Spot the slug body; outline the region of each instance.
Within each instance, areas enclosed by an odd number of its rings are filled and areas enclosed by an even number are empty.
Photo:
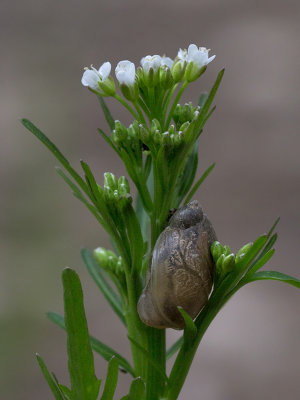
[[[149,263],[146,279],[146,285],[140,297],[138,304],[138,312],[141,319],[146,325],[157,328],[166,328],[183,329],[185,325],[183,318],[176,307],[180,306],[194,319],[207,302],[213,285],[214,265],[210,252],[210,247],[216,239],[216,235],[212,225],[204,213],[197,201],[192,201],[176,211],[169,221],[169,225],[160,235],[155,245],[151,259]]]

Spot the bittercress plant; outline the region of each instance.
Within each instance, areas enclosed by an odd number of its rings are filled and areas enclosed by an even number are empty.
[[[104,173],[103,184],[97,182],[87,162],[81,161],[82,173],[77,172],[53,142],[26,118],[22,120],[23,125],[37,137],[53,154],[64,168],[56,169],[77,198],[86,206],[110,237],[114,249],[99,247],[94,250],[82,249],[81,254],[84,264],[103,295],[127,329],[133,360],[128,360],[106,344],[89,335],[84,308],[81,284],[78,275],[69,267],[63,271],[62,277],[64,292],[64,316],[51,312],[47,317],[66,331],[70,383],[69,387],[60,383],[54,374],[50,374],[42,358],[37,354],[38,362],[55,399],[64,400],[113,400],[120,369],[131,375],[132,381],[129,392],[122,400],[177,400],[200,342],[211,322],[228,300],[244,285],[257,280],[277,280],[300,288],[300,281],[294,278],[276,271],[259,271],[274,254],[273,247],[278,235],[273,232],[278,220],[267,235],[261,236],[252,243],[244,245],[235,255],[228,246],[215,241],[211,247],[211,255],[214,265],[214,285],[206,304],[194,321],[185,309],[178,303],[178,309],[184,321],[185,326],[182,337],[166,350],[165,329],[158,329],[142,324],[137,311],[137,303],[145,285],[147,268],[151,266],[151,255],[158,238],[167,225],[174,210],[190,202],[199,187],[214,167],[213,162],[195,183],[198,162],[199,138],[207,121],[215,109],[212,104],[225,70],[220,71],[209,93],[201,93],[198,104],[190,103],[180,104],[181,95],[192,81],[196,84],[214,58],[206,48],[192,44],[186,49],[180,49],[174,60],[164,55],[147,55],[141,59],[141,67],[128,60],[119,61],[115,69],[115,80],[111,74],[111,62],[105,61],[98,70],[92,66],[84,71],[81,82],[99,99],[110,133],[98,129],[101,136],[123,162],[132,184],[136,187],[137,195],[133,200],[128,179],[124,176],[118,177],[108,171]],[[121,103],[131,115],[132,121],[128,127],[113,117],[103,98],[110,97]],[[105,385],[101,385],[94,368],[93,352],[100,354],[108,363]],[[177,353],[168,377],[166,371],[166,361]]]

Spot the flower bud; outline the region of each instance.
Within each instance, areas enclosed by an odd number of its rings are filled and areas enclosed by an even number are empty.
[[[140,130],[139,123],[136,121],[135,121],[129,126],[128,131],[129,137],[131,137],[133,139],[139,139],[140,135]]]
[[[199,65],[193,61],[188,63],[185,72],[185,79],[189,82],[195,81],[197,79],[204,73],[207,67],[205,66],[199,67]]]
[[[109,76],[106,80],[102,81],[99,81],[98,84],[101,90],[101,94],[105,96],[114,96],[116,92],[115,82],[111,76]]]
[[[128,134],[128,131],[126,127],[118,120],[116,120],[115,123],[115,127],[114,132],[119,141],[123,141],[127,138]]]
[[[214,261],[216,262],[223,253],[224,248],[220,242],[217,241],[213,243],[211,247],[211,251]]]
[[[142,142],[147,144],[147,143],[150,138],[150,133],[148,129],[144,125],[140,124],[139,126],[140,130],[140,138],[142,141]]]
[[[118,181],[118,191],[120,196],[125,196],[130,193],[130,189],[128,181],[124,176],[121,176]]]
[[[114,174],[107,172],[105,173],[104,174],[104,185],[105,189],[108,188],[110,188],[112,190],[116,190],[118,187],[118,183],[116,178]]]
[[[185,74],[186,64],[188,64],[184,61],[182,60],[178,60],[176,61],[175,61],[171,68],[171,73],[175,83],[182,82]]]
[[[109,250],[105,249],[101,247],[99,247],[94,250],[93,254],[95,259],[101,267],[105,270],[115,271],[118,262],[118,258],[115,253]]]
[[[222,269],[225,274],[233,270],[235,265],[235,255],[232,253],[228,255],[223,259],[222,265]]]
[[[159,82],[161,87],[165,89],[167,89],[171,87],[174,83],[174,81],[171,73],[170,68],[166,67],[167,66],[162,66],[159,71]]]
[[[237,258],[241,258],[249,251],[253,244],[251,241],[250,243],[249,243],[245,245],[237,252],[236,257]]]

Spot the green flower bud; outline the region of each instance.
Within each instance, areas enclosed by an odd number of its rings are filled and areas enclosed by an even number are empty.
[[[135,121],[129,126],[128,131],[128,133],[131,138],[135,139],[139,139],[140,135],[140,130],[139,123],[136,121]]]
[[[147,143],[150,138],[150,133],[148,129],[144,125],[140,124],[139,126],[140,130],[140,138],[142,141],[142,142],[147,144]]]
[[[176,60],[178,61],[175,61],[171,68],[171,73],[173,78],[176,84],[177,83],[183,81],[183,80],[185,73],[187,63],[186,62],[181,60]]]
[[[130,193],[130,189],[128,181],[124,176],[121,176],[118,181],[118,191],[120,196],[125,196]]]
[[[102,95],[107,96],[114,96],[116,92],[116,88],[115,83],[112,77],[110,75],[106,80],[102,81],[98,81],[98,84],[101,90]]]
[[[160,85],[162,88],[167,89],[174,85],[174,81],[171,72],[169,68],[165,66],[161,66],[159,72],[159,81]]]
[[[107,187],[113,190],[116,190],[118,186],[118,182],[114,174],[110,173],[111,172],[108,172],[104,173],[104,185],[105,189]]]
[[[151,133],[154,134],[157,132],[155,131],[159,131],[160,133],[161,129],[161,126],[158,120],[157,119],[153,119],[151,123]]]
[[[109,250],[105,249],[101,247],[99,247],[94,250],[93,254],[95,259],[102,268],[106,270],[110,270],[114,272],[116,268],[118,262],[118,258],[115,254],[115,253]]]
[[[124,141],[127,137],[128,135],[128,131],[126,127],[118,120],[116,120],[115,123],[115,128],[113,132],[117,136],[120,141]]]
[[[123,83],[119,85],[121,91],[124,97],[128,100],[132,102],[136,101],[138,98],[139,94],[139,90],[137,82],[136,82],[131,86],[129,86]]]
[[[211,252],[214,260],[216,262],[223,253],[224,249],[221,243],[217,241],[216,241],[212,244],[211,248]]]
[[[197,79],[204,73],[207,67],[208,66],[203,66],[199,68],[198,64],[193,62],[189,62],[187,65],[185,72],[185,79],[189,82],[195,81]]]
[[[223,259],[222,265],[222,269],[225,274],[232,271],[234,269],[235,263],[235,255],[232,253],[228,255]]]
[[[221,255],[218,259],[216,263],[216,269],[219,275],[222,275],[223,271],[223,262],[225,258],[225,256],[226,255],[222,254]]]
[[[240,258],[244,256],[250,249],[253,245],[252,241],[251,243],[249,243],[245,245],[237,252],[236,257],[236,258]]]
[[[231,251],[228,245],[226,245],[225,244],[223,253],[225,256],[229,256],[227,255],[231,254]]]

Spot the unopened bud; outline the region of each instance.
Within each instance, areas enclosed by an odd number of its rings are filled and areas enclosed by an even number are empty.
[[[108,187],[113,190],[116,190],[118,186],[118,182],[114,174],[110,173],[111,172],[108,172],[104,173],[104,186],[105,188]]]

